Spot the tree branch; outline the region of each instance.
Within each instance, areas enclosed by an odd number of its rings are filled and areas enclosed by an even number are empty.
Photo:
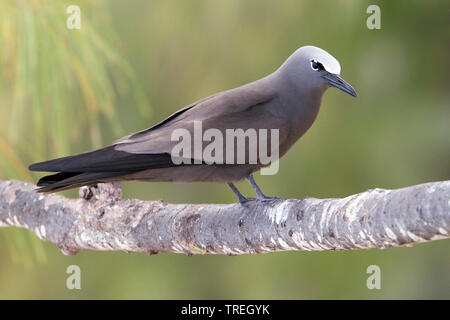
[[[434,182],[395,190],[373,189],[341,199],[316,199],[312,198],[279,200],[264,203],[253,201],[243,204],[170,204],[160,201],[143,201],[135,199],[121,199],[120,184],[100,184],[95,187],[80,188],[81,199],[70,199],[54,194],[39,194],[34,192],[35,186],[25,182],[0,180],[0,227],[14,226],[28,229],[36,234],[40,239],[56,243],[65,255],[73,255],[82,249],[105,250],[119,250],[154,253],[169,252],[192,254],[242,254],[272,252],[290,250],[333,250],[383,248],[407,245],[450,237],[450,181]]]

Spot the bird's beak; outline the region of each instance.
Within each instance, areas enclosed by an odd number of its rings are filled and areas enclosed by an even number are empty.
[[[349,94],[354,97],[358,97],[355,91],[352,86],[339,76],[339,75],[332,73],[327,72],[326,74],[322,75],[322,79],[323,78],[327,81],[329,85],[337,88]]]

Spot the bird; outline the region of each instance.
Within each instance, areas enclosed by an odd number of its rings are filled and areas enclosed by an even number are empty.
[[[313,124],[319,111],[323,94],[329,87],[335,87],[352,96],[358,97],[352,86],[340,77],[341,66],[334,57],[323,49],[313,46],[302,46],[289,56],[280,67],[267,76],[236,88],[217,93],[195,102],[181,109],[149,128],[126,136],[105,147],[93,151],[37,163],[31,164],[29,170],[55,173],[42,177],[37,184],[37,192],[50,193],[73,188],[101,183],[132,180],[152,182],[210,182],[227,183],[241,204],[250,201],[270,201],[280,198],[266,196],[256,183],[253,174],[267,166],[258,158],[256,162],[250,162],[247,155],[244,162],[237,163],[219,162],[207,163],[192,156],[182,156],[183,160],[193,160],[174,163],[173,148],[180,142],[173,139],[173,133],[178,129],[195,135],[195,122],[201,122],[202,130],[215,129],[217,133],[226,134],[228,129],[278,130],[277,152],[279,159],[298,141]],[[256,194],[256,198],[246,198],[234,184],[245,179],[249,181]],[[245,147],[244,152],[249,152],[249,143]],[[202,141],[202,147],[208,142]]]

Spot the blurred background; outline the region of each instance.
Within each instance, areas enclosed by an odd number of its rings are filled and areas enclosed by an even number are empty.
[[[41,176],[27,171],[30,163],[80,152],[107,145],[116,139],[154,124],[180,108],[208,95],[245,84],[271,73],[297,48],[304,45],[316,45],[328,51],[341,62],[343,77],[353,85],[359,97],[355,99],[335,89],[327,90],[316,123],[281,161],[279,173],[274,176],[257,176],[256,180],[267,194],[285,197],[342,197],[371,188],[396,188],[450,178],[450,5],[448,1],[401,1],[197,0],[181,1],[169,0],[87,1],[1,0],[0,8],[0,179],[17,179],[34,182]],[[0,231],[0,298],[174,299],[335,299],[450,298],[450,242],[445,240],[404,248],[382,250],[336,252],[292,252],[246,256],[187,256],[172,254],[147,255],[134,253],[84,251],[73,257],[63,256],[54,244],[43,243],[29,231],[3,227]],[[231,203],[236,199],[226,185],[212,184],[130,183],[123,184],[125,198],[162,199],[168,202]],[[82,290],[66,290],[66,267],[75,264],[81,266]],[[372,3],[381,7],[381,30],[369,30],[366,26],[367,8]],[[381,267],[381,290],[368,290],[366,268],[374,264]],[[77,4],[81,10],[81,29],[67,29],[67,6]],[[239,185],[244,194],[252,194],[249,184]],[[62,193],[75,198],[77,190]]]

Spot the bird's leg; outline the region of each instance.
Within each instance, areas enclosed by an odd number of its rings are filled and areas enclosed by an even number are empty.
[[[248,199],[243,195],[242,194],[233,183],[230,182],[226,184],[231,188],[231,189],[237,197],[239,202],[242,203],[244,203],[248,201],[250,199]]]
[[[269,197],[265,195],[264,194],[256,183],[254,179],[253,174],[250,174],[247,178],[255,192],[257,196],[257,199],[261,201],[268,201],[280,199],[282,198],[274,197]]]

